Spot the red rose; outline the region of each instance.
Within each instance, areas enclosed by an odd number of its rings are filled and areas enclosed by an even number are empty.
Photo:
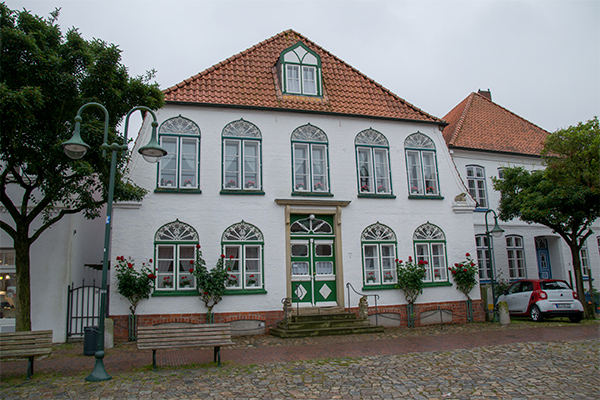
[[[190,268],[189,271],[191,273],[193,273],[194,269],[192,268]]]
[[[154,279],[157,277],[153,274],[149,274],[148,277],[150,279]]]
[[[133,264],[131,263],[129,263],[127,264],[130,269],[134,268],[133,267]]]
[[[200,249],[201,247],[198,243],[196,246],[197,249]]]
[[[401,260],[398,262],[401,264],[404,262]]]
[[[194,263],[194,261],[192,260],[190,260],[190,264],[193,265]]]
[[[470,254],[468,252],[464,255],[466,255],[466,257],[470,257]]]
[[[208,295],[208,292],[204,292],[204,295]]]
[[[152,263],[154,261],[151,259],[149,259],[149,262]]]
[[[452,273],[455,274],[456,274],[456,270],[452,270]]]
[[[464,271],[465,272],[469,271],[465,268]]]
[[[221,258],[225,258],[226,256],[223,254],[221,254]]]
[[[398,263],[399,261],[399,259],[395,259],[395,262]]]
[[[412,262],[412,258],[410,255],[408,258],[408,262]]]
[[[231,254],[229,258],[232,259],[235,257],[232,255]]]

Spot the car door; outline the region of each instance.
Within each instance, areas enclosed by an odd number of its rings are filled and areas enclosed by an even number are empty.
[[[507,302],[508,308],[510,313],[514,313],[517,312],[518,300],[518,296],[520,293],[522,282],[514,282],[508,289],[506,293],[503,297],[498,300]]]
[[[514,297],[515,301],[515,311],[518,313],[526,313],[528,310],[529,303],[533,290],[533,282],[529,281],[521,282],[521,285],[519,293],[516,293]]]

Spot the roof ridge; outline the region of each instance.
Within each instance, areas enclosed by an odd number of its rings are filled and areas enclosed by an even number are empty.
[[[459,107],[462,103],[466,102],[459,117],[456,121],[456,123],[449,141],[448,140],[448,145],[454,145],[455,140],[456,140],[465,120],[472,103],[474,92],[472,92],[462,101],[455,108]],[[452,113],[452,109],[448,114]]]
[[[484,96],[478,93],[473,92],[474,94],[496,106],[516,117],[526,123],[534,126],[548,133],[549,134],[550,132],[534,123],[526,119],[512,111],[496,103]]]

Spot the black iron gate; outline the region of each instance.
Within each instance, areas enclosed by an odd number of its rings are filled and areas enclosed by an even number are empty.
[[[95,279],[91,285],[86,285],[84,279],[80,287],[74,287],[74,284],[68,286],[67,323],[67,340],[70,338],[83,338],[85,329],[87,327],[99,325],[100,304],[100,296],[101,286],[96,286]],[[108,310],[108,294],[109,290],[107,288],[107,306],[106,315],[109,315]]]

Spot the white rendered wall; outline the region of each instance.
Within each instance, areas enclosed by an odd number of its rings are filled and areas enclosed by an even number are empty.
[[[416,228],[428,221],[440,227],[446,235],[448,265],[462,261],[466,252],[475,253],[472,216],[453,212],[454,197],[465,191],[437,126],[384,120],[285,112],[168,105],[158,113],[159,124],[172,117],[181,115],[194,121],[201,129],[200,182],[201,194],[156,193],[157,166],[145,162],[137,153],[137,147],[148,143],[150,132],[148,119],[144,124],[130,163],[131,180],[150,191],[142,203],[117,205],[113,213],[112,259],[121,255],[134,257],[137,266],[147,259],[154,257],[154,236],[158,228],[177,219],[191,225],[198,231],[204,257],[209,268],[215,264],[221,252],[220,242],[223,231],[228,227],[243,220],[258,227],[264,235],[264,265],[266,294],[226,296],[215,308],[216,312],[281,310],[281,299],[286,297],[286,256],[284,208],[275,203],[275,199],[345,200],[351,203],[341,211],[342,258],[343,268],[343,283],[351,282],[356,289],[362,289],[361,233],[368,226],[379,221],[393,229],[398,239],[398,258],[405,260],[414,254],[412,237]],[[262,188],[266,195],[221,195],[221,133],[226,124],[241,118],[255,124],[262,132]],[[328,135],[331,198],[292,196],[291,134],[294,129],[309,123],[321,129]],[[354,139],[359,132],[370,127],[386,136],[390,145],[390,162],[394,199],[358,198]],[[441,200],[408,199],[408,193],[404,143],[407,136],[418,131],[424,133],[436,143]],[[153,297],[138,306],[136,314],[201,313],[206,311],[197,297]],[[418,303],[466,300],[454,286],[426,288]],[[398,290],[380,290],[380,304],[405,304],[402,292]],[[113,292],[111,296],[111,315],[128,314],[128,302]],[[472,298],[479,299],[479,289],[473,289]],[[114,276],[110,287],[116,287]]]

